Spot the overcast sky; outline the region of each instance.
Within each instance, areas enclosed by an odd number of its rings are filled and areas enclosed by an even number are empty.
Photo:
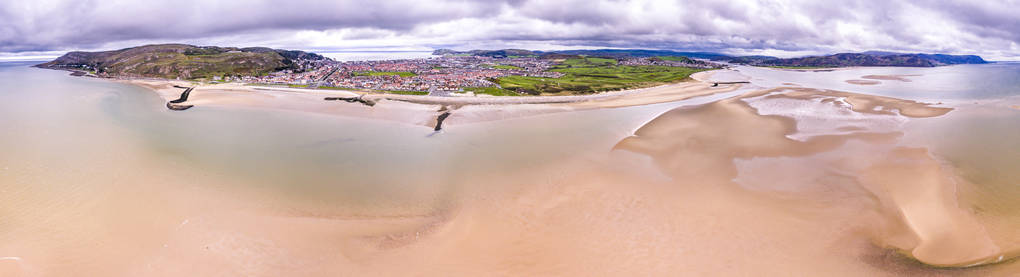
[[[207,0],[142,1],[130,0],[0,0],[0,57],[52,55],[70,50],[114,49],[150,43],[178,42],[202,45],[239,46],[263,46],[320,51],[351,50],[431,50],[436,48],[473,49],[526,48],[531,49],[634,48],[711,51],[733,54],[766,54],[786,57],[854,51],[877,50],[981,55],[993,60],[1020,60],[1020,0],[924,1],[869,0],[847,1],[800,0],[680,1],[550,0],[467,1],[426,0],[379,0],[365,1],[293,0],[282,1],[262,0],[239,1]]]

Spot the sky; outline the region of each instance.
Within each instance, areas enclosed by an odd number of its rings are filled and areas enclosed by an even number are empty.
[[[461,50],[519,48],[538,50],[624,48],[708,51],[736,55],[768,55],[788,57],[874,50],[979,55],[991,60],[1020,60],[1020,0],[925,1],[869,0],[830,1],[818,0],[704,0],[682,1],[626,0],[517,0],[495,1],[437,0],[376,0],[372,1],[318,0],[254,0],[240,1],[212,0],[0,0],[0,60],[55,56],[71,50],[109,50],[154,43],[178,43],[225,46],[261,46],[322,52],[337,51],[430,51],[441,47]]]

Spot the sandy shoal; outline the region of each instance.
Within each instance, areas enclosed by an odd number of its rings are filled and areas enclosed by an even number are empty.
[[[907,100],[824,90],[797,88],[778,88],[761,91],[692,108],[678,109],[668,112],[639,129],[634,136],[621,142],[616,148],[650,155],[660,167],[674,178],[731,187],[731,181],[739,175],[733,159],[810,157],[835,151],[853,141],[867,145],[857,147],[865,154],[843,151],[834,164],[822,165],[818,169],[798,168],[797,173],[786,171],[769,172],[763,174],[782,174],[775,179],[784,179],[783,174],[802,174],[806,171],[842,168],[837,170],[849,186],[861,188],[878,201],[873,209],[879,211],[873,225],[860,227],[862,232],[868,233],[878,246],[897,249],[926,264],[945,267],[966,266],[999,261],[1012,253],[998,248],[972,214],[957,206],[953,171],[944,169],[924,148],[895,146],[900,133],[880,133],[856,128],[850,134],[816,136],[804,141],[796,141],[786,136],[797,132],[796,121],[789,117],[759,115],[744,99],[760,96],[804,100],[821,99],[822,103],[833,103],[838,98],[852,104],[851,111],[889,116],[938,117],[952,110]],[[817,187],[822,179],[808,181],[795,187]]]
[[[913,81],[907,77],[915,77],[921,75],[911,74],[906,75],[869,75],[861,76],[862,79],[881,80],[885,80],[905,82],[911,82]]]
[[[953,109],[893,98],[805,88],[780,88],[753,92],[703,105],[678,108],[660,115],[617,144],[613,150],[595,149],[558,162],[538,161],[526,171],[510,166],[441,181],[455,184],[442,205],[415,208],[391,207],[385,212],[360,216],[327,203],[310,202],[299,205],[254,192],[242,193],[213,185],[237,180],[215,174],[186,174],[183,179],[174,172],[204,173],[183,163],[172,167],[146,160],[129,160],[131,170],[117,177],[128,189],[112,196],[96,204],[103,213],[65,216],[55,213],[53,221],[67,220],[65,228],[17,235],[62,238],[69,229],[84,238],[39,240],[4,245],[0,253],[19,253],[24,260],[0,259],[0,273],[16,272],[47,276],[75,274],[110,276],[270,276],[405,275],[650,276],[688,275],[703,276],[991,276],[1020,271],[1018,262],[966,268],[942,268],[994,262],[1011,249],[998,249],[969,212],[957,206],[951,172],[934,160],[925,148],[899,145],[902,132],[873,131],[866,124],[840,129],[850,133],[819,135],[800,142],[787,136],[798,132],[796,118],[761,114],[746,101],[757,96],[827,103],[848,113],[937,119]],[[427,122],[444,106],[385,100],[374,106],[322,101],[324,95],[220,86],[194,89],[194,105],[256,107]],[[703,84],[684,83],[631,95],[584,102],[471,106],[534,113],[633,105],[688,98],[736,88],[706,88]],[[735,179],[779,180],[790,189],[750,188]],[[147,83],[166,99],[175,99],[181,91],[162,83]],[[751,175],[746,168],[758,166],[765,169]],[[837,98],[852,107],[836,106]],[[156,207],[151,209],[128,209],[124,207]]]
[[[853,79],[849,80],[844,81],[851,84],[860,85],[876,85],[881,84],[881,82],[872,80],[866,80]]]

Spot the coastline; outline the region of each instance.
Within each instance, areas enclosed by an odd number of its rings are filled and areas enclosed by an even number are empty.
[[[556,96],[439,96],[391,94],[357,91],[254,86],[238,83],[198,85],[187,81],[132,78],[120,79],[110,79],[116,82],[138,86],[153,91],[166,102],[178,99],[183,91],[182,87],[194,87],[188,99],[175,105],[192,105],[198,107],[228,107],[261,108],[388,120],[435,128],[439,115],[449,113],[447,123],[461,124],[557,112],[637,106],[679,101],[697,97],[733,91],[742,88],[741,84],[723,84],[715,86],[708,79],[715,71],[705,71],[692,74],[690,79],[675,83],[643,88],[606,92],[588,95]],[[343,101],[327,101],[326,98],[356,98],[374,105]],[[458,111],[467,107],[468,113]]]
[[[45,231],[12,235],[7,256],[24,258],[3,260],[1,266],[46,268],[54,272],[84,271],[42,254],[84,250],[98,258],[85,262],[103,270],[128,265],[136,276],[185,271],[212,273],[255,265],[247,271],[279,275],[298,270],[359,275],[474,275],[499,269],[517,275],[539,272],[561,275],[591,275],[600,272],[658,275],[694,270],[703,275],[781,275],[793,272],[815,275],[841,271],[853,276],[942,275],[988,275],[1016,271],[1018,249],[1010,226],[994,222],[996,215],[975,212],[965,198],[966,192],[988,184],[951,181],[963,175],[926,143],[905,138],[919,130],[904,128],[904,122],[947,122],[969,107],[923,103],[891,97],[785,85],[760,89],[752,85],[682,104],[668,104],[609,126],[629,110],[612,108],[716,93],[693,81],[616,96],[569,103],[444,105],[382,99],[374,106],[321,99],[358,95],[341,90],[327,94],[284,88],[267,90],[226,84],[202,86],[186,101],[211,110],[169,111],[154,105],[149,91],[116,85],[135,100],[122,103],[136,107],[123,115],[137,118],[131,128],[101,125],[109,121],[107,112],[66,124],[74,135],[27,137],[10,157],[13,173],[32,161],[41,145],[82,161],[45,170],[49,172],[111,172],[111,176],[70,175],[68,179],[114,183],[128,202],[60,217],[40,226],[46,230],[66,226],[59,235],[71,233],[100,214],[131,234],[108,234],[105,224],[74,236],[109,246],[142,245],[147,248],[83,247],[56,240]],[[442,202],[401,200],[357,208],[339,207],[337,196],[301,191],[292,203],[281,201],[277,190],[254,189],[243,176],[179,158],[212,164],[241,163],[245,160],[284,161],[251,168],[280,170],[285,189],[295,188],[321,172],[339,172],[321,180],[329,188],[358,182],[363,175],[385,174],[411,177],[372,180],[364,184],[382,201],[417,192],[441,192]],[[368,120],[381,119],[427,126],[448,111],[443,127],[491,120],[431,138],[423,128]],[[176,99],[193,83],[156,80],[133,80],[151,87],[165,101]],[[54,197],[40,192],[37,198],[9,195],[23,209],[59,215],[66,205],[31,206]],[[71,101],[30,101],[64,109],[96,106],[70,97]],[[124,159],[125,154],[103,155],[136,146],[145,159]],[[597,138],[609,141],[563,151],[564,146]],[[25,189],[46,188],[52,179],[25,182]],[[379,173],[357,165],[369,156],[368,164],[385,164]],[[130,135],[90,134],[104,127]],[[360,200],[361,187],[340,193]],[[527,268],[505,268],[508,256]],[[51,126],[47,117],[31,116],[39,126]],[[1010,102],[992,103],[1015,115]],[[213,161],[195,153],[222,153]],[[101,193],[82,195],[81,199],[103,199]],[[126,207],[157,206],[156,212]],[[110,163],[95,162],[95,157],[110,157]],[[66,95],[84,94],[68,86]],[[75,141],[101,144],[84,148]],[[92,152],[74,156],[74,148]],[[378,132],[382,130],[405,129],[411,132]],[[331,115],[359,117],[339,120]],[[290,118],[274,126],[275,118]],[[49,138],[53,144],[35,144]]]

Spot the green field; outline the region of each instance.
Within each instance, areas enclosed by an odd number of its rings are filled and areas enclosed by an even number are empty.
[[[645,87],[680,81],[692,74],[706,69],[660,66],[623,66],[617,65],[616,60],[600,58],[585,58],[566,59],[561,65],[553,66],[550,71],[566,73],[562,78],[549,78],[518,76],[499,77],[496,81],[502,88],[513,91],[519,91],[530,95],[551,94],[585,94],[598,92]]]
[[[353,73],[356,76],[389,76],[394,75],[402,77],[411,77],[418,75],[412,72],[400,71],[401,72],[395,71],[361,71]]]
[[[617,60],[605,58],[600,58],[585,57],[581,58],[576,58],[568,59],[558,66],[553,68],[561,68],[584,67],[593,67],[604,66],[617,65]]]

